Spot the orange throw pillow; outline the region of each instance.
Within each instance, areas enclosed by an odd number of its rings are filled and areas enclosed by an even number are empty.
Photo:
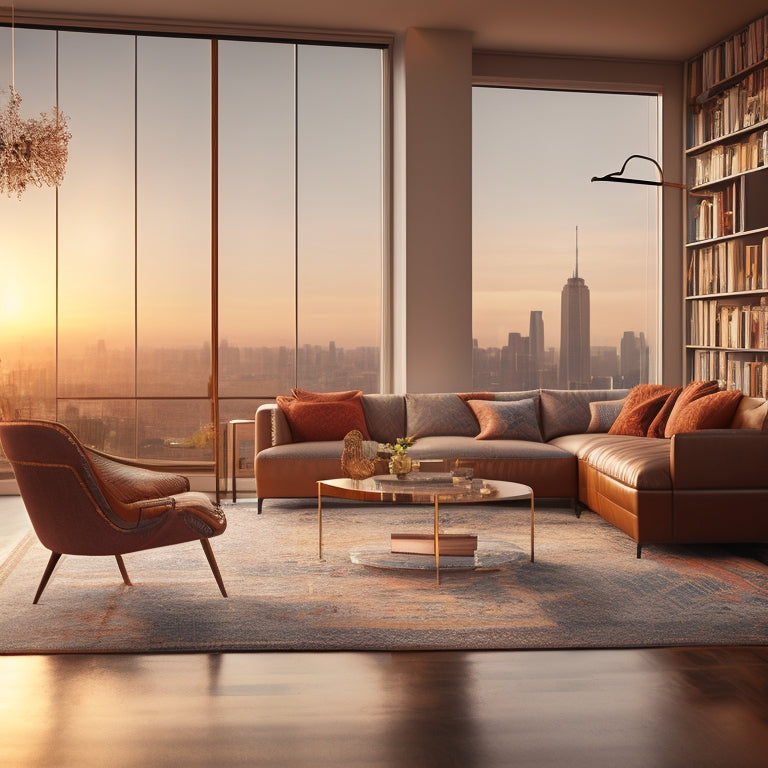
[[[679,396],[683,390],[682,386],[676,386],[668,396],[667,399],[658,413],[649,426],[646,435],[650,437],[664,439],[666,424]]]
[[[677,398],[667,421],[664,432],[665,438],[670,438],[673,433],[669,428],[670,422],[674,423],[677,419],[679,414],[684,410],[687,405],[697,399],[707,395],[719,392],[719,384],[714,380],[709,381],[697,381],[691,382],[685,386]]]
[[[670,417],[666,427],[665,434],[670,437],[676,434],[707,429],[721,429],[729,427],[742,396],[741,390],[725,390],[703,396],[690,402],[681,409],[675,409]]]
[[[320,402],[333,402],[337,401],[350,400],[362,394],[362,390],[355,390],[332,392],[314,392],[294,387],[291,391],[292,396],[298,400]]]
[[[349,399],[333,401],[300,400],[286,396],[277,396],[276,402],[286,416],[293,440],[297,442],[342,440],[350,430],[359,430],[366,441],[370,439],[362,407],[361,394]]]
[[[627,395],[622,409],[608,432],[608,434],[638,436],[645,436],[652,422],[664,405],[672,390],[671,387],[655,384],[641,384],[632,388]]]

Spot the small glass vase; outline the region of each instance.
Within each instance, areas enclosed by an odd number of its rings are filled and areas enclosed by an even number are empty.
[[[406,453],[394,453],[389,460],[389,468],[390,474],[394,474],[401,479],[411,471],[411,457]]]

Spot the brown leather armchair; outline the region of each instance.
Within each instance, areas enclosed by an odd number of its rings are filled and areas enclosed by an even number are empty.
[[[83,446],[68,428],[55,422],[27,420],[0,423],[0,442],[13,470],[32,525],[41,543],[52,552],[33,602],[37,604],[62,554],[99,556],[114,555],[125,584],[131,585],[123,560],[122,554],[196,540],[200,541],[222,595],[228,596],[208,539],[224,532],[227,521],[221,509],[204,494],[189,491],[189,479],[180,475],[144,469],[120,463]]]

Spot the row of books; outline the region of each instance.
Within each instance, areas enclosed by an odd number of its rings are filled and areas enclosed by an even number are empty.
[[[768,397],[768,362],[757,360],[754,355],[749,355],[710,350],[696,350],[694,361],[694,379],[700,381],[719,380],[726,389],[739,389],[747,396],[762,397]]]
[[[696,96],[723,81],[764,60],[768,54],[768,14],[755,20],[750,24],[707,50],[691,64],[690,77],[692,95]]]
[[[741,202],[740,185],[738,181],[734,181],[725,187],[700,200],[698,204],[691,206],[691,215],[689,240],[695,242],[731,235],[744,229],[743,225],[740,202]]]
[[[693,346],[719,347],[734,349],[749,349],[768,350],[768,297],[763,297],[760,304],[750,304],[738,305],[730,303],[721,303],[716,300],[695,300],[689,303],[689,343]]]
[[[727,136],[743,129],[755,126],[768,118],[768,77],[764,68],[745,75],[743,79],[716,97],[693,109],[691,115],[689,143],[692,147]]]
[[[765,236],[760,244],[746,243],[742,240],[731,240],[693,249],[689,253],[687,267],[687,295],[692,296],[760,290],[768,290],[768,236]]]
[[[768,165],[768,129],[753,133],[744,141],[728,145],[719,145],[694,157],[692,186],[699,186],[724,179],[729,176]]]

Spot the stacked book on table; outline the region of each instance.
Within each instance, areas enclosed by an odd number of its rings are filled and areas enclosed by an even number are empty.
[[[435,552],[434,543],[434,534],[428,533],[391,533],[391,552],[399,554],[417,554],[434,556]],[[440,533],[439,538],[439,552],[441,557],[465,557],[473,559],[477,548],[477,536],[472,534],[454,533]]]

